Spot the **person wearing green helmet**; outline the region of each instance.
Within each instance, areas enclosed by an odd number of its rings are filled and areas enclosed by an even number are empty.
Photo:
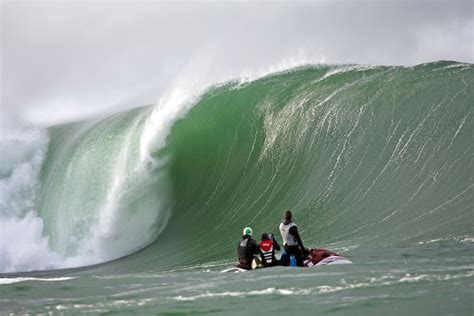
[[[240,268],[249,270],[252,269],[252,263],[254,256],[259,254],[259,249],[256,240],[252,239],[253,231],[251,227],[245,227],[243,230],[242,238],[239,243],[237,251],[238,255],[239,263],[238,267]]]

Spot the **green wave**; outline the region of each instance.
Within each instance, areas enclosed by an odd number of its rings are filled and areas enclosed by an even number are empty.
[[[410,67],[313,66],[275,74],[248,83],[232,82],[206,92],[185,117],[175,123],[164,147],[153,154],[163,164],[158,167],[147,164],[140,166],[138,144],[151,107],[140,108],[99,121],[70,124],[51,129],[50,149],[42,174],[41,208],[47,234],[54,249],[75,256],[92,233],[105,204],[119,219],[99,240],[100,253],[108,254],[100,260],[116,258],[133,252],[154,241],[152,245],[133,257],[142,264],[162,267],[233,259],[242,227],[251,225],[257,234],[264,231],[276,233],[283,211],[289,208],[293,210],[305,244],[341,249],[359,247],[397,247],[432,238],[472,235],[474,180],[473,148],[474,122],[474,69],[472,65],[452,62],[438,62]],[[113,205],[109,205],[113,180],[120,173],[120,189],[114,192]],[[94,252],[95,242],[85,251]]]

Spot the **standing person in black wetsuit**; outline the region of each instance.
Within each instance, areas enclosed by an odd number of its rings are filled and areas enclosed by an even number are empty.
[[[280,246],[272,234],[263,233],[261,236],[261,241],[258,245],[260,252],[262,263],[264,267],[268,267],[275,266],[280,264],[279,260],[275,256],[275,250],[279,251],[281,250]]]
[[[281,263],[288,266],[290,263],[290,256],[293,255],[296,261],[297,266],[304,267],[304,253],[306,253],[306,250],[303,245],[301,238],[300,238],[296,224],[292,220],[292,213],[289,209],[284,212],[284,217],[282,222],[279,227],[282,238],[285,251],[286,255],[283,260],[285,261]]]
[[[243,235],[238,247],[237,251],[238,253],[239,263],[238,267],[243,269],[252,270],[252,263],[254,256],[260,254],[258,246],[256,242],[252,237],[253,233],[252,229],[249,227],[245,227],[243,230]]]

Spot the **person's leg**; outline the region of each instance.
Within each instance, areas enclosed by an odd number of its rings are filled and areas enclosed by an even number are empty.
[[[304,267],[304,264],[303,255],[299,247],[297,246],[293,246],[292,249],[293,247],[292,251],[296,261],[297,266],[300,267]]]
[[[278,261],[279,265],[284,266],[286,266],[288,261],[287,259],[287,255],[286,252],[283,251],[279,260]]]
[[[290,261],[290,257],[292,256],[294,257],[297,264],[297,266],[299,266],[301,259],[301,255],[299,251],[299,247],[295,245],[296,246],[288,246],[287,249],[287,253],[289,264],[290,265],[291,265]]]
[[[272,264],[272,266],[282,266],[285,264],[281,261],[281,257],[280,260],[276,258],[275,259]]]
[[[240,263],[236,266],[239,268],[247,270],[251,270],[252,269],[251,266],[248,265],[243,263]]]
[[[290,264],[290,259],[289,246],[285,246],[284,249],[284,251],[281,256],[280,261],[281,265],[285,266],[289,266]]]

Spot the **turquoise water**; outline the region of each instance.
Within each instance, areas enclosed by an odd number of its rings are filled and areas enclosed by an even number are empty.
[[[109,117],[50,128],[48,150],[40,171],[37,201],[39,218],[43,221],[43,232],[55,261],[35,272],[13,269],[2,275],[0,312],[37,313],[94,313],[189,314],[308,313],[341,315],[346,314],[472,315],[474,287],[474,211],[474,142],[474,70],[472,65],[452,62],[437,62],[410,67],[310,66],[271,75],[252,82],[230,82],[207,90],[192,107],[175,114],[148,106]],[[355,264],[307,269],[281,267],[235,274],[219,272],[235,263],[236,248],[243,226],[252,226],[257,236],[264,231],[277,233],[282,211],[292,208],[305,245],[323,247],[337,252],[352,260]]]

